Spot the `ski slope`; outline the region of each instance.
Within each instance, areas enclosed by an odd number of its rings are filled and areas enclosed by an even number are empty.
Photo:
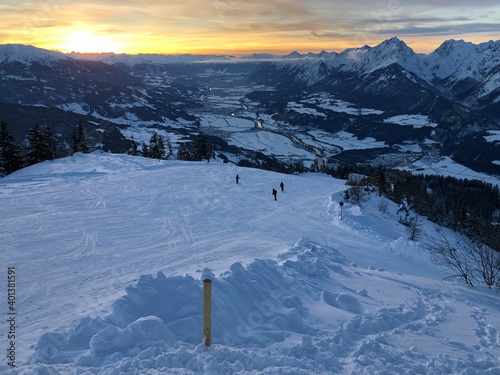
[[[289,175],[219,163],[168,161],[99,153],[49,161],[18,171],[0,180],[0,252],[2,303],[0,373],[5,374],[443,374],[500,374],[500,293],[481,287],[472,288],[441,281],[448,272],[431,264],[425,248],[437,234],[434,225],[423,220],[424,237],[418,242],[410,242],[404,227],[396,221],[397,206],[387,201],[387,213],[379,211],[380,197],[372,194],[360,207],[346,203],[340,213],[340,204],[345,188],[344,182],[322,174]],[[7,315],[7,267],[16,268],[16,311],[15,368],[8,366]],[[204,278],[212,278],[212,347],[203,346],[202,321],[202,287]],[[285,187],[274,202],[271,192],[283,180]],[[236,173],[240,176],[240,184],[235,184]]]

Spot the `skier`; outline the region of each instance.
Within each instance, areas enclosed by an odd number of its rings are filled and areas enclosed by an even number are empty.
[[[236,176],[236,184],[239,184],[239,178],[240,180],[238,173]]]
[[[276,202],[277,198],[277,190],[273,188],[272,191],[273,197],[274,195],[274,199]]]
[[[282,181],[280,184],[281,191],[283,192],[284,190],[284,184]]]

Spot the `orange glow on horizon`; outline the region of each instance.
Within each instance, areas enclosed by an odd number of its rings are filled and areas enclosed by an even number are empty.
[[[249,33],[234,35],[219,35],[215,33],[201,37],[195,33],[177,36],[171,35],[158,35],[143,33],[134,34],[122,32],[112,32],[104,30],[94,30],[83,23],[69,28],[58,28],[50,32],[42,30],[20,44],[30,44],[44,49],[55,50],[65,53],[73,52],[86,53],[124,53],[133,55],[138,54],[162,54],[173,55],[186,54],[199,55],[203,54],[218,55],[231,55],[238,56],[256,53],[267,53],[279,55],[285,55],[295,51],[304,54],[309,52],[316,53],[323,51],[339,53],[350,48],[359,48],[366,44],[373,47],[393,36],[379,36],[375,38],[361,41],[351,36],[332,38],[316,38],[309,36],[300,37],[288,36],[260,35],[256,33]],[[400,37],[405,43],[417,53],[428,53],[433,51],[446,40],[440,37]],[[4,41],[0,39],[0,43],[19,43],[19,41]],[[472,41],[479,44],[482,40]]]
[[[285,55],[295,51],[304,54],[311,52],[318,53],[322,51],[339,53],[350,48],[361,48],[362,44],[355,44],[352,38],[329,40],[319,40],[309,41],[297,40],[297,43],[292,43],[288,40],[267,38],[260,40],[256,37],[252,42],[238,43],[230,38],[220,37],[216,39],[212,38],[209,43],[201,41],[193,41],[189,39],[161,38],[153,38],[149,36],[105,34],[93,32],[89,30],[75,30],[71,29],[60,33],[66,37],[57,39],[51,38],[37,38],[32,41],[21,41],[21,44],[30,44],[36,47],[68,53],[72,52],[83,53],[122,53],[134,55],[139,54],[155,54],[178,55],[182,54],[203,55],[231,55],[238,56],[257,53],[266,53],[280,55]],[[447,39],[431,38],[424,40],[420,38],[399,38],[417,53],[430,53],[441,45]],[[390,37],[365,42],[372,48]],[[0,44],[7,43],[19,43],[19,41],[0,40]],[[487,40],[468,40],[474,43],[480,43]],[[466,39],[461,37],[454,38],[449,39]]]
[[[381,2],[374,9],[372,1],[344,2],[337,0],[316,0],[305,2],[290,2],[274,0],[251,2],[218,0],[214,1],[188,0],[177,2],[154,0],[115,2],[104,2],[96,0],[40,2],[32,0],[25,2],[8,1],[0,6],[3,21],[0,33],[0,44],[12,43],[29,45],[63,52],[100,53],[108,52],[134,54],[144,53],[173,54],[218,54],[237,55],[257,53],[286,54],[296,50],[301,53],[341,52],[349,48],[358,48],[364,45],[374,46],[396,35],[417,53],[430,53],[447,39],[462,39],[476,43],[499,39],[498,20],[500,5],[489,2],[478,2],[460,6],[451,2],[443,2],[433,7],[426,2],[413,2],[403,5],[398,2]],[[462,16],[467,12],[467,20]]]
[[[249,31],[234,34],[209,31],[200,34],[195,30],[182,34],[177,34],[173,32],[153,33],[145,30],[135,33],[114,28],[108,25],[100,25],[99,29],[83,23],[73,25],[32,29],[27,29],[21,38],[10,37],[9,33],[0,34],[0,44],[13,43],[28,44],[36,47],[63,52],[98,53],[155,54],[179,55],[184,54],[201,55],[201,54],[238,56],[256,53],[267,53],[279,55],[285,55],[295,51],[304,54],[309,52],[316,53],[323,51],[338,53],[350,48],[359,48],[366,44],[373,47],[395,35],[379,35],[361,39],[353,35],[349,35],[333,37],[315,37],[311,35],[261,33]],[[436,49],[447,39],[462,39],[476,43],[485,42],[492,38],[477,36],[457,36],[448,37],[436,36],[419,37],[419,36],[398,37],[417,53],[429,53]]]
[[[325,41],[316,41],[300,42],[293,44],[288,41],[264,39],[259,42],[257,38],[252,43],[239,44],[230,39],[220,38],[216,42],[212,39],[211,44],[180,39],[168,38],[156,40],[147,36],[141,38],[140,36],[98,35],[87,30],[68,32],[65,40],[61,41],[39,43],[36,47],[59,51],[65,53],[73,52],[84,53],[122,53],[134,55],[139,54],[155,54],[178,55],[182,54],[203,55],[231,55],[238,56],[257,53],[266,53],[280,55],[285,55],[295,51],[304,54],[311,52],[318,53],[322,51],[339,53],[349,48],[358,48],[363,46],[351,44],[353,40],[348,38]],[[400,38],[417,53],[429,53],[436,49],[444,40],[433,40],[425,41]],[[386,39],[372,40],[367,44],[374,47]]]

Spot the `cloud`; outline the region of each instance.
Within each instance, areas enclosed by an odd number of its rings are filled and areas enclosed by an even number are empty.
[[[485,33],[498,33],[499,24],[495,23],[467,23],[465,24],[443,25],[444,26],[424,27],[412,26],[401,28],[397,28],[390,30],[384,30],[384,34],[407,36],[450,36],[460,34],[465,35]]]
[[[241,48],[237,46],[260,47],[270,50],[281,48],[292,50],[301,48],[322,49],[337,49],[341,46],[352,47],[379,42],[385,36],[406,36],[427,38],[445,35],[480,35],[488,39],[499,39],[500,6],[497,0],[487,0],[472,3],[465,0],[427,0],[416,2],[405,0],[362,0],[358,1],[322,0],[185,0],[181,1],[145,0],[139,2],[135,0],[53,0],[42,2],[35,0],[27,0],[0,5],[0,13],[4,20],[0,43],[21,41],[33,44],[40,43],[56,43],[67,31],[87,28],[96,33],[111,35],[125,43],[157,52],[164,48],[188,48],[209,50]]]

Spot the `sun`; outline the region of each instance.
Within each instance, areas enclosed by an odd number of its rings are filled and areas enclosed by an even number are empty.
[[[70,32],[66,38],[66,42],[63,47],[63,52],[95,53],[113,52],[118,53],[120,49],[119,44],[113,41],[110,37],[96,34],[88,30],[80,30],[78,31]]]

